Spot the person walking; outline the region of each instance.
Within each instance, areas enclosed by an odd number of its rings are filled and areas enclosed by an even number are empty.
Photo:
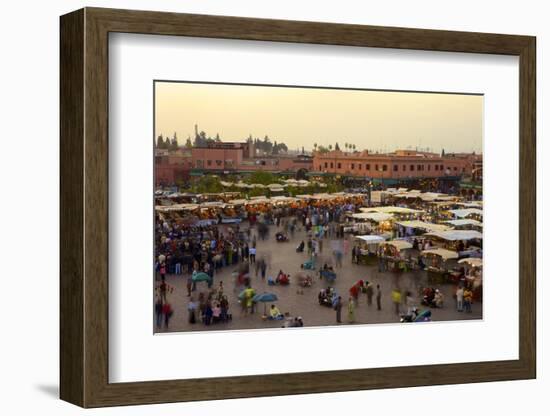
[[[190,273],[187,278],[186,285],[187,292],[187,296],[190,297],[191,295],[192,290],[193,286],[192,276]]]
[[[459,286],[456,292],[457,311],[460,312],[464,311],[463,310],[464,294],[464,288],[461,286]]]
[[[464,291],[464,297],[463,301],[464,311],[468,313],[472,313],[471,306],[473,298],[473,292],[468,288],[467,287]]]
[[[249,249],[249,253],[250,261],[251,263],[255,263],[256,257],[256,247],[252,247]]]
[[[169,321],[173,314],[173,310],[170,304],[166,302],[163,306],[162,312],[164,316],[164,325],[165,329],[168,329],[169,325]]]
[[[391,293],[392,301],[394,304],[395,310],[395,312],[398,316],[400,313],[400,306],[402,297],[400,292],[399,289],[395,288],[394,288]]]
[[[161,296],[157,296],[155,304],[156,327],[159,328],[161,327],[162,321],[163,304]]]
[[[188,320],[190,324],[195,324],[196,322],[196,317],[197,303],[195,302],[193,297],[191,297],[187,308],[188,310]]]
[[[381,288],[379,284],[377,284],[376,289],[376,294],[377,310],[381,311],[381,299],[382,293]]]
[[[260,267],[261,277],[264,281],[265,280],[266,274],[267,264],[265,260],[266,259],[261,259]]]
[[[365,290],[367,299],[367,305],[371,307],[372,303],[374,292],[373,285],[370,283],[368,283]]]
[[[342,299],[341,296],[338,296],[338,298],[336,301],[334,308],[336,311],[336,322],[338,323],[342,323],[341,318],[342,303]]]
[[[350,323],[354,323],[355,319],[355,303],[352,297],[349,297],[348,306],[348,322]]]

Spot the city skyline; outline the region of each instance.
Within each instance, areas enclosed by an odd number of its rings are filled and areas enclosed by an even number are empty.
[[[435,152],[482,153],[483,119],[483,96],[479,95],[314,88],[273,86],[260,86],[174,82],[155,82],[155,136],[172,137],[176,132],[180,145],[184,144],[188,137],[195,138],[195,123],[210,136],[220,135],[222,141],[243,141],[250,136],[262,139],[266,134],[272,141],[283,142],[292,150],[304,148],[309,151],[313,149],[315,143],[327,147],[338,143],[341,150],[345,150],[345,143],[354,144],[358,151],[366,149],[373,151],[390,152],[399,149],[429,150]]]

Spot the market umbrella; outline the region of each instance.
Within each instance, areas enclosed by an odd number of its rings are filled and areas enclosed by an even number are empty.
[[[197,272],[192,274],[192,280],[193,282],[210,281],[211,278],[210,277],[207,273],[201,272]]]
[[[458,261],[458,263],[465,263],[473,267],[481,267],[482,265],[482,260],[481,258],[471,257],[469,258],[465,258]]]
[[[252,300],[257,303],[260,302],[264,303],[264,315],[266,315],[266,303],[269,302],[273,302],[277,300],[278,300],[278,298],[276,294],[264,292],[265,293],[255,295]]]

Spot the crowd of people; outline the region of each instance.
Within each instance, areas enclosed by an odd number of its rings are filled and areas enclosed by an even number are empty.
[[[366,307],[371,307],[376,300],[376,310],[381,312],[383,292],[380,284],[376,284],[365,278],[358,280],[350,287],[348,296],[340,296],[331,285],[349,253],[352,263],[357,263],[357,253],[344,233],[345,213],[359,208],[351,204],[322,206],[310,205],[298,208],[285,207],[254,214],[241,224],[223,224],[197,225],[174,220],[168,216],[158,216],[156,220],[155,239],[155,268],[158,276],[155,306],[156,327],[168,329],[174,310],[170,303],[170,294],[173,290],[166,282],[166,275],[174,275],[186,279],[188,323],[192,325],[200,323],[206,326],[231,322],[233,318],[230,301],[233,297],[226,294],[222,281],[217,281],[216,274],[224,269],[231,271],[235,282],[234,293],[239,294],[237,302],[241,309],[241,316],[255,314],[257,305],[253,285],[252,272],[268,285],[288,286],[292,280],[289,272],[269,273],[269,261],[264,255],[258,256],[258,244],[269,238],[270,229],[277,229],[275,240],[283,244],[289,240],[294,240],[298,232],[300,237],[295,252],[308,257],[300,265],[305,272],[309,269],[319,271],[319,281],[326,281],[318,296],[320,305],[329,306],[336,311],[336,323],[342,323],[342,309],[346,308],[348,324],[356,322],[356,311],[364,294]],[[396,315],[413,310],[417,305],[414,299],[426,300],[425,306],[439,308],[444,307],[444,296],[438,289],[426,288],[427,292],[414,295],[409,291],[394,287],[387,292],[395,308]],[[264,318],[271,320],[287,320],[286,326],[304,326],[302,317],[288,318],[289,312],[282,312],[276,304],[272,304]],[[454,294],[458,311],[470,312],[473,299],[471,288],[461,286]],[[295,282],[303,287],[310,287],[315,283],[312,277],[302,273],[302,279],[297,278]],[[428,242],[414,239],[413,249],[420,250],[429,248]],[[200,273],[207,274],[206,289],[193,278]],[[379,263],[378,274],[387,272],[387,266]],[[317,267],[317,259],[325,259],[323,267]],[[333,262],[326,263],[327,255],[332,256]]]

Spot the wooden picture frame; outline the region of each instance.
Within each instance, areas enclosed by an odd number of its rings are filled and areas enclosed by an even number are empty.
[[[536,378],[536,269],[536,174],[535,109],[536,42],[535,37],[508,35],[428,30],[215,16],[90,8],[85,8],[60,17],[60,61],[61,71],[60,112],[61,167],[60,320],[60,394],[62,399],[83,407],[92,407],[327,392]],[[108,35],[115,32],[355,46],[510,55],[519,56],[520,183],[519,322],[519,359],[515,360],[300,373],[127,383],[109,383],[108,372],[108,55]]]

